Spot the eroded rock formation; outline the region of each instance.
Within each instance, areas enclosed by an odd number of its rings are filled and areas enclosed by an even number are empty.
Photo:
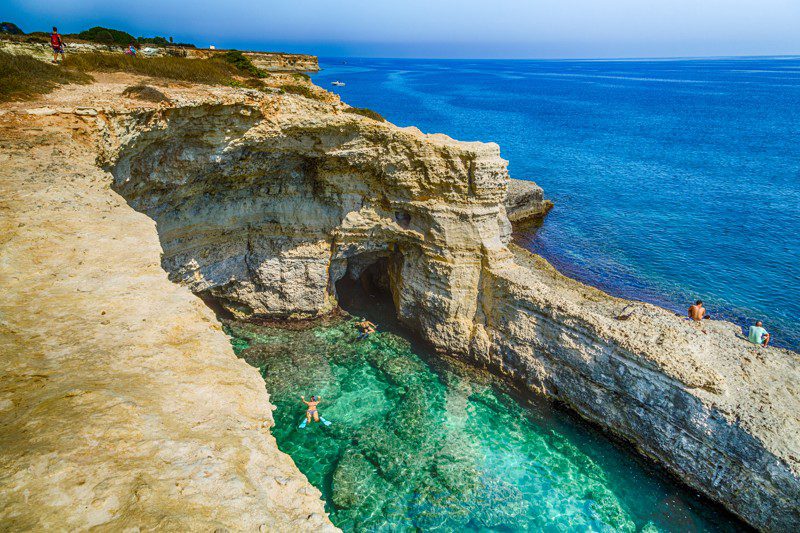
[[[189,105],[147,114],[120,115],[107,124],[117,142],[107,149],[116,189],[136,208],[156,219],[164,252],[162,263],[175,281],[215,297],[234,313],[291,317],[324,313],[335,304],[335,281],[346,274],[355,277],[380,258],[384,261],[399,317],[438,349],[463,356],[504,373],[575,408],[580,413],[627,440],[693,486],[720,501],[754,525],[766,529],[790,529],[799,525],[798,362],[796,354],[779,350],[757,350],[734,333],[732,324],[710,323],[706,335],[666,311],[648,305],[622,301],[561,277],[546,264],[508,246],[509,224],[504,205],[508,172],[495,144],[459,143],[440,135],[429,135],[341,112],[345,106],[283,96],[234,103]]]
[[[509,220],[513,223],[544,217],[549,211],[553,207],[553,203],[549,200],[545,200],[543,189],[534,182],[525,180],[510,179],[508,183],[507,193],[505,201],[505,206]]]
[[[356,278],[377,263],[382,266],[400,318],[437,348],[492,368],[564,402],[631,443],[689,483],[762,529],[789,530],[800,528],[800,420],[799,364],[796,353],[773,349],[759,350],[737,337],[731,324],[710,322],[705,334],[663,309],[613,298],[560,276],[544,262],[508,245],[510,226],[504,205],[508,176],[496,144],[460,143],[441,135],[428,135],[350,113],[337,100],[222,88],[167,88],[170,105],[118,100],[119,86],[75,96],[76,88],[63,89],[67,105],[80,101],[84,135],[97,142],[98,163],[88,184],[78,181],[77,192],[91,186],[116,199],[109,186],[153,220],[162,247],[161,264],[172,280],[200,295],[211,296],[234,313],[290,317],[323,314],[336,304],[336,281],[345,275]],[[66,112],[58,108],[32,111],[37,121]],[[68,158],[61,158],[58,172],[75,173]],[[92,243],[102,251],[111,237],[92,236]],[[259,453],[282,455],[264,443]],[[181,398],[172,413],[190,409]],[[14,257],[19,268],[26,268],[22,256]],[[98,350],[91,342],[85,356]],[[159,288],[147,298],[161,298]],[[227,395],[234,383],[220,388]],[[11,511],[24,505],[16,499]]]
[[[132,209],[110,187],[113,178],[97,166],[98,108],[75,108],[75,103],[124,107],[130,100],[120,96],[126,85],[98,83],[90,87],[70,87],[47,96],[49,107],[30,109],[30,103],[0,106],[0,365],[0,528],[4,531],[280,531],[333,531],[317,489],[310,485],[269,433],[274,420],[268,395],[258,371],[237,358],[213,313],[184,287],[170,282],[158,262],[161,249],[154,221]]]

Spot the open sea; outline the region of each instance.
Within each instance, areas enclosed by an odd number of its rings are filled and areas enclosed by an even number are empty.
[[[442,60],[320,58],[321,72],[313,76],[315,83],[339,94],[349,105],[371,108],[399,126],[416,126],[426,133],[444,133],[458,139],[498,142],[512,177],[536,181],[556,204],[541,228],[517,234],[517,241],[550,261],[565,274],[618,296],[647,301],[683,313],[693,300],[703,299],[713,319],[728,319],[743,326],[761,318],[777,345],[800,350],[800,57],[614,61]],[[346,83],[343,88],[330,85],[336,79]]]

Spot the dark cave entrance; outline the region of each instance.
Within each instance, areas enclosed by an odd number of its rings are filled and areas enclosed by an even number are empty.
[[[366,319],[378,325],[381,329],[396,332],[404,330],[397,317],[395,303],[392,295],[390,269],[395,261],[399,261],[401,257],[367,254],[361,254],[348,259],[346,272],[335,284],[335,288],[339,306],[350,315]]]

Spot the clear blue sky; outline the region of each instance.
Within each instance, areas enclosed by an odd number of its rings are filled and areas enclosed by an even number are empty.
[[[204,46],[304,52],[324,56],[434,57],[473,58],[577,58],[800,54],[800,0],[342,0],[0,0],[0,19],[15,22],[27,32],[58,26],[64,34],[99,25],[122,29],[137,36],[158,34]]]

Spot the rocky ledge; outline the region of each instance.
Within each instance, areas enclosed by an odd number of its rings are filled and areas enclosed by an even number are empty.
[[[155,246],[138,247],[80,230],[81,217],[94,217],[98,204],[72,210],[73,195],[101,194],[98,205],[122,199],[155,222],[155,226],[120,204],[105,225],[161,242],[161,266],[178,285],[217,302],[235,314],[295,317],[325,314],[337,304],[337,281],[345,277],[377,280],[391,292],[399,318],[437,349],[490,368],[562,402],[622,438],[684,480],[762,530],[800,529],[800,362],[796,353],[775,349],[757,349],[738,336],[732,324],[709,321],[702,331],[663,309],[618,299],[560,276],[545,261],[509,245],[511,227],[505,206],[508,175],[497,145],[461,142],[363,117],[335,99],[220,88],[167,88],[171,104],[122,103],[122,86],[64,89],[58,95],[65,104],[81,102],[79,127],[68,127],[100,166],[76,167],[77,157],[63,157],[36,190],[26,191],[25,157],[21,153],[12,187],[20,190],[8,203],[21,212],[45,205],[46,191],[69,190],[70,197],[56,197],[48,205],[68,210],[28,230],[9,226],[22,240],[58,235],[69,220],[74,228],[67,238],[37,249],[43,259],[29,259],[20,250],[5,275],[20,296],[11,300],[14,309],[35,304],[38,315],[19,314],[7,329],[14,354],[39,327],[58,328],[65,312],[96,316],[96,307],[75,307],[70,299],[45,299],[51,277],[68,276],[69,288],[107,287],[139,276],[145,256],[155,259]],[[224,400],[256,376],[236,367],[231,354],[207,355],[223,349],[218,331],[182,342],[172,328],[197,326],[199,314],[180,315],[162,303],[169,293],[189,299],[183,288],[156,285],[147,292],[118,291],[120,321],[107,331],[153,341],[147,350],[134,344],[124,350],[126,364],[113,366],[162,383],[149,397],[118,405],[145,421],[150,408],[176,417],[192,412],[192,392],[167,385],[167,375],[151,371],[154,346],[166,345],[157,362],[192,357],[198,367],[180,383],[203,383],[217,371],[213,364],[199,364],[209,356],[245,381],[226,379],[197,393],[210,413],[188,427],[213,428],[213,411],[235,404],[240,414],[230,418],[231,436],[255,429],[235,425],[262,411],[266,398],[246,404]],[[80,362],[97,359],[107,372],[120,344],[104,345],[102,329],[89,329],[82,358],[74,357],[75,335],[51,349],[53,365],[75,360],[72,385],[60,388],[48,383],[21,391],[44,402],[79,387]],[[252,441],[231,442],[226,448],[252,460],[286,462],[267,435],[252,433]],[[227,491],[219,500],[225,509],[236,508],[235,486],[242,486],[239,498],[280,497],[221,474]],[[32,513],[26,502],[34,481],[18,482],[4,513]],[[41,124],[71,110],[52,107],[16,121],[30,121],[32,140]],[[164,319],[143,327],[127,308],[145,305]],[[18,453],[4,471],[22,472],[43,459]],[[98,460],[128,472],[127,453],[117,450]],[[64,456],[72,440],[56,441],[41,454],[54,459]],[[31,417],[69,430],[73,422],[56,424],[46,409],[30,410]],[[105,391],[122,387],[102,380],[82,389]],[[202,435],[203,449],[217,450],[214,435]],[[158,491],[150,503],[181,495]],[[100,250],[86,259],[66,250]],[[22,368],[31,363],[17,355],[9,359]],[[44,258],[69,269],[44,268]],[[229,462],[220,472],[242,472]],[[157,433],[173,426],[143,426]],[[289,508],[279,524],[295,519]],[[46,375],[38,366],[24,375]],[[265,517],[241,516],[252,524]],[[139,492],[129,485],[129,502]],[[91,421],[86,430],[101,431]]]
[[[513,179],[508,180],[507,192],[505,202],[505,206],[508,218],[513,223],[525,221],[544,217],[553,207],[553,203],[549,200],[545,200],[543,189],[534,182],[530,181]]]

